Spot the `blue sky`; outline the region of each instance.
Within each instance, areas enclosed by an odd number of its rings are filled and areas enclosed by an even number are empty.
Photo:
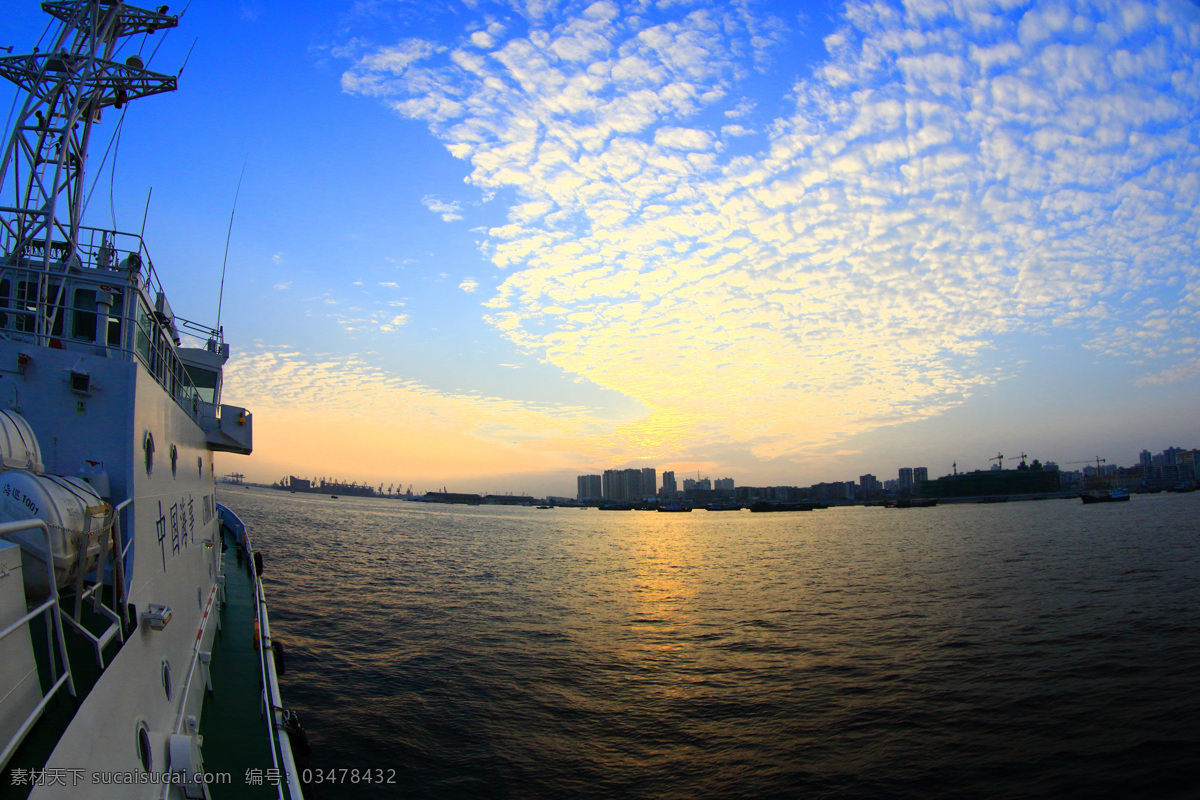
[[[1198,446],[1200,370],[1200,9],[1195,3],[913,2],[903,3],[429,3],[423,2],[193,3],[150,65],[174,73],[196,41],[177,93],[134,103],[121,133],[112,196],[122,227],[137,228],[151,186],[148,243],[181,316],[213,321],[229,210],[244,163],[221,319],[236,354],[228,366],[226,397],[255,411],[256,454],[227,466],[272,481],[287,471],[430,488],[572,494],[576,473],[646,465],[764,485],[894,476],[897,466],[984,468],[997,451],[1065,462],[1097,456],[1131,464],[1142,447]],[[35,3],[19,3],[1,43],[23,51],[45,24]],[[96,223],[109,215],[107,177],[88,210]]]

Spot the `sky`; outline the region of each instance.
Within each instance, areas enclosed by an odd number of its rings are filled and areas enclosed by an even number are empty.
[[[632,466],[735,479],[738,485],[807,485],[925,465],[932,476],[989,467],[993,456],[1134,464],[1141,449],[1200,446],[1200,9],[1194,0],[1151,2],[648,2],[265,0],[243,3],[193,2],[148,65],[179,76],[180,91],[130,104],[89,201],[89,222],[137,230],[145,214],[147,245],[179,316],[223,327],[231,348],[223,398],[254,412],[255,454],[220,457],[218,468],[268,483],[288,474],[435,490],[574,495],[576,475]],[[0,45],[27,51],[47,22],[33,1],[7,5]]]

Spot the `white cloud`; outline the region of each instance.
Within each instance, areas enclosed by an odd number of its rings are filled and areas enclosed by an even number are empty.
[[[468,293],[473,293],[479,286],[478,282],[471,278],[465,278],[457,287]]]
[[[655,131],[654,141],[657,146],[669,149],[680,150],[705,150],[711,148],[713,138],[711,134],[703,130],[672,127],[663,127]]]
[[[226,368],[226,384],[240,401],[256,411],[276,410],[272,417],[292,409],[320,409],[323,415],[364,417],[376,425],[423,432],[447,430],[489,441],[503,440],[517,432],[523,437],[551,442],[577,435],[591,435],[603,428],[592,410],[574,406],[559,407],[507,400],[466,393],[446,393],[416,381],[402,379],[358,357],[301,354],[287,348],[261,346],[232,358]]]
[[[424,121],[472,169],[468,181],[485,193],[515,194],[508,224],[491,229],[484,250],[509,275],[487,305],[492,323],[510,340],[570,372],[640,400],[651,414],[605,446],[630,452],[665,447],[674,435],[744,445],[765,457],[786,456],[880,426],[939,414],[1009,373],[1017,355],[996,350],[1009,333],[1072,333],[1100,352],[1154,363],[1147,373],[1165,380],[1194,373],[1194,346],[1183,342],[1200,327],[1200,211],[1198,20],[1183,3],[1106,6],[1045,4],[1014,13],[1001,4],[906,3],[904,10],[858,0],[847,4],[824,63],[790,89],[795,109],[770,120],[741,90],[752,78],[741,57],[771,42],[743,13],[678,5],[653,14],[614,13],[607,2],[577,20],[532,13],[529,34],[471,40],[487,57],[439,60],[432,47],[397,76],[390,53],[360,60],[350,72],[353,91],[395,97],[398,112]],[[760,152],[723,157],[726,143],[758,129],[767,140]]]
[[[460,204],[457,202],[444,202],[432,196],[426,196],[422,198],[422,203],[433,212],[441,215],[443,221],[450,222],[463,219],[460,213]]]

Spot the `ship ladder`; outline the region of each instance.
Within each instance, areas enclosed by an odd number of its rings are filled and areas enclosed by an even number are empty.
[[[92,643],[97,663],[101,670],[105,669],[104,648],[116,637],[124,643],[122,616],[103,602],[104,577],[109,555],[113,553],[113,604],[119,607],[123,604],[125,592],[123,563],[124,557],[119,526],[119,512],[129,501],[114,509],[106,503],[98,506],[88,506],[85,518],[85,531],[62,530],[73,538],[77,555],[76,565],[74,614],[62,618]],[[82,622],[82,604],[85,599],[91,600],[93,612],[109,621],[108,626],[98,635],[91,632]],[[97,563],[91,571],[93,581],[88,581],[87,557],[98,544]],[[93,527],[93,520],[98,518],[101,522]]]

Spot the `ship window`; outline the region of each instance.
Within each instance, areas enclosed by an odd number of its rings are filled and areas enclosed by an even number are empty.
[[[41,309],[49,316],[53,316],[50,328],[50,336],[62,336],[64,328],[64,315],[65,296],[60,294],[61,283],[48,283],[46,293],[41,299],[41,303],[37,303],[37,282],[22,282],[26,288],[27,308],[36,313]],[[34,315],[30,315],[28,319],[29,327],[25,329],[31,331],[35,328]],[[19,284],[18,293],[21,293]]]
[[[198,456],[197,459],[198,474],[198,478],[202,478],[202,458]]]
[[[51,335],[57,337],[62,336],[64,331],[64,321],[65,315],[63,305],[52,305],[48,304],[48,308],[52,308],[53,320],[51,327]],[[57,295],[57,286],[51,286],[51,303],[57,303],[60,299]]]
[[[185,368],[188,376],[196,388],[201,399],[206,402],[212,404],[216,402],[219,373],[186,364]]]
[[[137,331],[135,347],[147,367],[152,367],[151,356],[151,337],[153,330],[153,325],[148,311],[144,305],[139,302],[138,309]]]
[[[36,282],[18,281],[16,289],[15,302],[13,307],[21,312],[14,315],[13,329],[24,332],[33,332],[35,328],[35,322],[37,287]]]
[[[168,660],[165,658],[162,662],[162,681],[165,695],[168,700],[172,699],[171,667]]]
[[[178,451],[176,445],[172,443],[170,450],[170,457],[172,474],[173,478],[177,476]]]
[[[151,474],[153,467],[153,458],[155,447],[153,437],[151,432],[147,431],[145,434],[143,446],[145,455],[145,468],[147,475]]]
[[[145,772],[150,773],[153,767],[153,755],[148,731],[148,727],[144,721],[139,723],[137,733],[137,749],[140,762]]]
[[[96,337],[97,317],[95,312],[96,304],[96,291],[87,289],[77,289],[74,294],[74,300],[72,312],[72,338],[88,341],[94,341]]]
[[[108,319],[107,338],[107,344],[112,346],[121,344],[121,319],[119,315],[120,305],[120,295],[114,295],[113,315]]]

